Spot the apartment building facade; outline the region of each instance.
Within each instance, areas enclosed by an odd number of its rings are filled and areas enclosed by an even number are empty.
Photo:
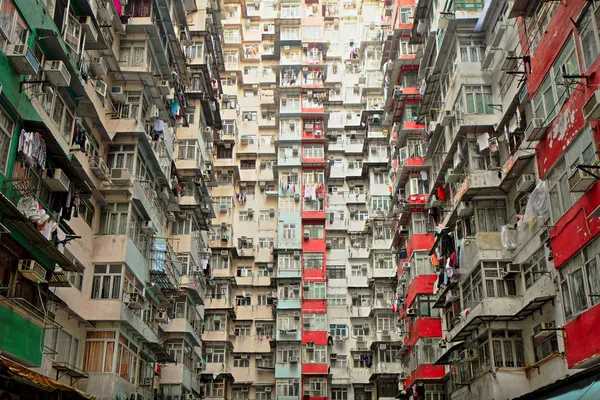
[[[596,2],[442,1],[398,2],[399,16],[410,11],[414,22],[406,26],[396,23],[384,47],[383,61],[387,63],[385,123],[391,127],[390,142],[393,183],[395,233],[392,250],[398,253],[398,291],[403,297],[398,315],[406,333],[397,356],[403,367],[401,396],[464,399],[495,398],[565,398],[576,393],[597,393],[590,375],[596,373],[595,348],[586,344],[594,318],[595,236],[597,196],[595,192],[596,132],[594,68],[598,53],[598,32],[595,24]],[[414,46],[415,61],[406,58],[401,49]],[[413,74],[417,70],[417,85],[405,82]]]
[[[220,2],[197,1],[107,1],[39,2],[33,9],[30,1],[2,1],[1,47],[2,180],[2,247],[0,303],[0,393],[10,399],[51,398],[154,399],[158,394],[167,399],[199,398],[203,392],[202,374],[205,369],[201,338],[204,319],[204,297],[210,277],[208,235],[214,214],[211,203],[213,130],[221,128],[218,81],[225,68],[221,48]]]

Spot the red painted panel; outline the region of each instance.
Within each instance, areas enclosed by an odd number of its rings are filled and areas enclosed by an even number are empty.
[[[405,121],[403,124],[401,129],[404,130],[415,130],[424,129],[425,127],[425,125],[416,123],[417,122],[409,121]]]
[[[564,22],[567,21],[577,21],[580,13],[587,0],[570,0],[567,6],[558,5],[551,21],[533,53],[531,61],[531,68],[534,73],[527,76],[527,86],[529,94],[534,94],[538,89],[546,74],[562,48],[565,42],[574,30],[573,26]],[[523,56],[530,53],[530,49],[526,30],[530,28],[529,24],[525,24],[522,18],[519,18],[516,25],[520,27],[520,39]]]
[[[326,313],[327,306],[326,305],[326,300],[322,299],[303,299],[302,303],[302,307],[303,313]]]
[[[323,220],[326,218],[326,214],[325,210],[321,211],[303,211],[302,214],[302,219],[309,220]],[[309,241],[304,241],[306,242],[304,243],[309,242],[314,240],[307,240]]]
[[[328,370],[328,365],[326,364],[302,364],[302,374],[327,374]]]
[[[409,338],[408,343],[410,347],[415,345],[419,338],[442,338],[442,323],[441,319],[437,318],[418,318],[412,325],[409,330]]]
[[[407,256],[409,260],[412,256],[414,251],[422,250],[425,251],[430,251],[434,244],[435,243],[434,234],[413,234],[410,239],[407,246]]]
[[[582,368],[581,364],[594,358],[600,357],[600,340],[598,340],[598,328],[600,321],[600,305],[597,305],[573,319],[564,326],[566,339],[565,344],[566,359],[569,368]]]
[[[403,167],[419,167],[423,165],[424,157],[409,157],[406,161]]]
[[[425,379],[431,380],[432,379],[442,379],[445,374],[445,366],[441,365],[425,364],[420,364],[407,378],[405,383],[405,387],[408,387],[413,384],[416,380]]]
[[[600,219],[596,218],[588,219],[589,214],[600,205],[600,186],[597,182],[593,187],[580,198],[556,223],[550,234],[555,267],[559,268],[578,251],[596,237],[600,232]]]
[[[408,200],[411,205],[425,205],[427,202],[429,195],[425,194],[414,194],[410,195]]]
[[[324,331],[303,331],[302,334],[302,344],[305,344],[309,342],[314,342],[315,345],[327,345],[328,332]]]
[[[323,259],[325,265],[325,259],[326,243],[325,239],[314,239],[304,240],[303,238],[302,249],[305,252],[319,252],[323,253]],[[323,223],[317,223],[313,224],[305,224],[302,226],[311,225],[323,225]],[[309,213],[319,213],[317,212],[311,212]],[[309,212],[305,212],[303,214],[307,213],[308,214]]]
[[[415,276],[412,280],[406,291],[406,307],[410,307],[416,296],[420,294],[433,294],[434,290],[434,285],[439,275],[431,274]]]
[[[326,271],[324,267],[323,269],[317,270],[303,270],[302,275],[303,279],[309,281],[313,282],[324,281],[326,278]]]

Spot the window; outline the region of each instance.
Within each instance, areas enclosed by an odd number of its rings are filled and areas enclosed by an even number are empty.
[[[333,237],[328,239],[330,244],[331,244],[331,249],[342,249],[342,250],[346,248],[346,242],[345,237]]]
[[[525,280],[525,285],[527,289],[531,287],[537,281],[547,272],[546,256],[544,247],[541,247],[538,251],[527,260],[522,266],[523,272],[523,276]]]
[[[283,224],[283,239],[295,239],[296,237],[296,224]]]
[[[388,174],[384,173],[374,173],[373,178],[374,185],[375,184],[387,184],[388,180]]]
[[[346,267],[343,265],[328,265],[326,266],[326,270],[327,278],[330,279],[345,279],[346,277]]]
[[[298,397],[299,393],[299,379],[277,379],[276,383],[277,397]]]
[[[342,294],[333,294],[327,296],[327,306],[330,307],[345,307],[347,299],[346,300],[346,295]]]
[[[94,266],[94,272],[91,296],[92,299],[121,299],[122,268],[123,269],[121,264],[115,264],[107,265],[103,264]]]
[[[95,212],[95,208],[88,199],[80,199],[79,212],[79,217],[83,219],[91,229],[93,223]]]
[[[249,399],[249,395],[248,388],[246,387],[244,388],[233,388],[232,391],[232,400],[247,400]],[[235,366],[235,357],[234,359],[234,368]]]
[[[253,216],[249,215],[247,211],[240,211],[239,214],[239,221],[245,221],[245,222],[254,220],[253,219]]]
[[[548,175],[547,181],[548,185],[552,220],[556,223],[562,216],[571,207],[581,194],[574,194],[570,192],[568,182],[569,176],[578,164],[594,165],[596,161],[595,147],[593,141],[590,127],[588,125],[576,137],[571,143],[562,157],[557,161]]]
[[[596,238],[582,250],[584,251],[578,253],[559,270],[561,277],[561,285],[565,316],[568,320],[572,318],[600,301],[599,295],[600,279],[600,264],[599,260],[600,250],[600,238]]]
[[[341,337],[348,337],[348,327],[347,325],[335,324],[330,324],[329,327],[329,331],[332,336]]]
[[[323,239],[324,237],[324,226],[322,225],[305,225],[304,228],[304,235],[309,235],[307,236],[311,239]]]
[[[334,400],[348,400],[348,392],[347,388],[332,388],[331,395],[331,399]]]
[[[265,294],[259,294],[258,297],[258,303],[256,303],[260,306],[268,306],[273,304],[273,299],[271,295]]]
[[[480,40],[459,40],[459,56],[461,62],[478,62],[482,61],[485,53],[486,47],[484,42]]]
[[[288,269],[295,270],[300,269],[300,260],[295,258],[293,255],[289,254],[282,254],[278,255],[278,269],[285,270],[290,270]]]
[[[372,196],[372,206],[373,210],[388,210],[390,205],[391,200],[389,196]]]
[[[6,175],[9,155],[10,153],[11,141],[14,129],[14,121],[9,116],[4,109],[0,107],[0,172]],[[3,17],[0,21],[0,30],[4,29],[5,21]],[[12,7],[12,3],[4,1],[4,6]],[[14,14],[8,14],[10,19],[14,15],[19,15],[13,11]],[[0,17],[7,16],[0,11]],[[0,42],[2,37],[0,34]]]
[[[236,306],[251,306],[252,304],[252,298],[250,294],[246,294],[246,296],[241,295],[237,295],[235,301],[236,299]]]
[[[233,366],[237,368],[248,368],[250,364],[249,361],[249,354],[241,354],[237,355],[234,355]]]
[[[412,15],[412,8],[408,7],[401,7],[400,10],[400,23],[402,24],[406,24],[411,23]]]
[[[466,113],[479,113],[494,114],[494,109],[490,105],[494,104],[492,97],[492,90],[490,86],[464,86],[463,88]]]
[[[298,362],[299,348],[286,346],[282,345],[277,347],[277,364],[286,364],[290,363],[290,359],[295,358]]]
[[[599,51],[599,46],[598,42],[599,38],[597,33],[598,29],[596,18],[598,17],[594,15],[594,7],[588,7],[587,11],[578,24],[579,35],[579,39],[581,43],[584,70],[586,72],[598,55]]]
[[[206,362],[209,363],[217,363],[221,364],[225,362],[225,352],[226,352],[224,347],[214,347],[212,348],[207,348],[206,355]]]
[[[129,211],[129,203],[112,203],[107,206],[102,213],[102,216],[100,230],[100,234],[111,235],[122,235],[126,233],[127,223]]]
[[[323,269],[323,253],[304,253],[303,262],[303,268],[309,270],[318,270]]]
[[[16,45],[22,44],[27,44],[27,42],[29,31],[27,25],[14,5],[11,0],[4,0],[0,2],[0,51],[5,52],[7,42]]]
[[[392,345],[382,346],[380,345],[378,349],[378,356],[379,362],[384,363],[391,363],[396,362],[395,357],[395,356],[400,349],[400,346]]]
[[[497,368],[506,367],[510,368],[521,367],[525,366],[523,343],[520,331],[504,330],[492,330],[492,351],[494,362],[494,366]]]
[[[177,146],[178,147],[177,156],[178,159],[187,160],[192,160],[196,159],[197,151],[197,140],[181,140],[183,141],[178,141]]]
[[[533,107],[535,116],[541,118],[545,121],[550,122],[561,108],[568,97],[572,89],[564,82],[563,73],[570,75],[580,75],[580,69],[575,48],[575,43],[572,35],[565,44],[538,90],[533,98]]]
[[[196,41],[191,43],[191,45],[186,48],[186,57],[189,59],[202,59],[203,57],[203,50],[204,44],[205,43]]]
[[[252,267],[250,266],[238,266],[237,271],[237,276],[240,277],[252,277]]]
[[[121,334],[119,336],[119,343],[117,355],[117,371],[121,378],[131,383],[134,383],[137,373],[137,363],[138,351],[137,347]]]
[[[352,329],[352,332],[353,336],[368,336],[370,333],[370,328],[368,324],[363,324],[365,325],[354,325]]]
[[[86,334],[86,339],[84,353],[84,359],[83,370],[86,372],[112,372],[112,367],[115,354],[116,335],[116,331],[88,331]]]
[[[278,289],[279,298],[282,299],[286,300],[293,299],[300,299],[300,285],[298,284],[286,284],[284,285],[280,285]]]
[[[304,329],[307,330],[316,331],[320,330],[322,331],[326,330],[326,314],[304,314],[303,319]]]
[[[120,48],[120,55],[119,64],[123,67],[142,67],[146,65],[146,54],[147,54],[145,42],[141,41],[122,41]]]
[[[352,265],[351,268],[351,272],[352,276],[358,277],[359,276],[367,276],[367,266],[365,265]]]
[[[62,329],[49,329],[46,333],[44,346],[56,352],[56,354],[49,352],[49,356],[53,361],[58,362],[66,363],[74,367],[79,367],[78,363],[79,339],[68,333]]]
[[[225,383],[224,379],[220,379],[222,380],[215,380],[211,382],[206,384],[206,393],[207,397],[211,397],[222,398],[224,397],[225,389]]]
[[[217,314],[213,315],[207,316],[207,330],[212,331],[225,331],[226,327],[226,322],[227,318],[226,315],[224,315]]]
[[[325,282],[308,282],[308,288],[306,285],[307,283],[304,284],[304,299],[325,299],[326,286]]]
[[[314,345],[312,349],[305,348],[303,354],[303,358],[302,363],[318,363],[322,364],[327,362],[327,346],[322,346]]]
[[[477,228],[477,232],[499,232],[502,226],[505,225],[507,220],[506,211],[504,200],[496,201],[491,200],[489,201],[478,201],[475,205],[476,210]]]
[[[304,382],[304,395],[308,395],[312,397],[323,397],[327,396],[327,379],[323,378],[307,378]]]
[[[242,120],[245,121],[257,121],[257,113],[256,111],[253,111],[249,112],[243,112],[242,115]]]

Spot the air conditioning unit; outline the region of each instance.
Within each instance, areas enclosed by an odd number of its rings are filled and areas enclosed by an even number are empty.
[[[201,362],[197,362],[195,367],[197,371],[202,371],[204,367],[203,368],[203,363]]]
[[[414,266],[414,265],[413,261],[407,261],[402,264],[402,269],[405,270],[409,270],[413,268]]]
[[[242,136],[241,135],[240,143],[243,145],[248,145],[249,141],[249,140],[248,136],[244,136],[246,135]]]
[[[553,322],[543,322],[537,325],[533,328],[534,338],[535,339],[537,339],[549,336],[555,334],[557,329],[555,322],[551,321]]]
[[[414,316],[418,315],[416,313],[416,309],[414,308],[407,308],[406,311],[406,315],[409,316]]]
[[[366,341],[365,337],[363,336],[357,336],[356,340],[358,343],[362,343]]]
[[[102,158],[97,157],[90,160],[90,168],[96,177],[102,181],[108,181],[110,174],[110,169],[106,165]]]
[[[582,109],[583,114],[585,121],[591,121],[600,120],[600,90],[596,90],[590,98],[585,104]]]
[[[274,217],[275,215],[275,209],[271,208],[269,211],[269,215],[270,217]]]
[[[36,74],[39,68],[39,62],[32,51],[31,51],[27,45],[22,45],[8,44],[6,51],[6,55],[13,67],[19,75],[32,75]]]
[[[227,205],[225,204],[221,204],[219,208],[220,213],[226,213],[228,210]]]
[[[462,201],[458,204],[457,209],[457,215],[462,218],[463,217],[467,217],[473,214],[474,211],[473,206],[471,202],[463,201]]]
[[[521,175],[518,181],[516,186],[517,190],[517,192],[526,192],[530,190],[535,184],[535,175],[533,174],[524,174],[522,175]]]
[[[590,189],[597,180],[596,178],[580,169],[576,168],[571,174],[568,179],[569,190],[572,192],[585,192]]]
[[[100,76],[104,76],[107,74],[108,70],[108,65],[106,59],[102,57],[92,57],[90,64],[90,65],[94,72],[95,73]]]
[[[300,313],[299,311],[295,311],[293,315],[296,320],[300,319]]]
[[[47,270],[40,264],[34,260],[28,259],[21,259],[18,263],[18,270],[21,274],[25,278],[34,282],[47,283],[46,278],[47,274]]]
[[[110,178],[112,183],[115,184],[124,184],[128,183],[131,184],[131,176],[129,170],[126,168],[113,168],[111,169]]]
[[[306,233],[305,232],[303,237],[305,241],[309,240],[310,238],[310,234]]]
[[[503,266],[502,271],[502,277],[505,278],[513,278],[517,275],[521,273],[521,269],[520,264],[514,264],[508,263]]]
[[[42,176],[42,180],[49,189],[54,192],[68,192],[70,184],[70,180],[61,169],[55,168],[48,168],[43,172]]]
[[[314,344],[313,342],[309,342],[307,343],[306,344],[306,349],[310,351],[314,350]]]
[[[295,251],[294,254],[294,258],[298,260],[300,259],[300,251]]]
[[[265,386],[264,391],[268,393],[272,391],[272,388],[270,387],[266,387]]]
[[[351,208],[350,211],[350,215],[355,215],[357,213],[357,209],[355,208]]]
[[[460,180],[460,175],[454,168],[450,168],[446,171],[445,178],[445,182],[448,183],[458,183]]]
[[[418,20],[417,29],[417,33],[421,33],[419,34],[425,33],[425,32],[427,28],[427,19],[420,19]]]
[[[389,330],[382,330],[382,334],[381,332],[382,337],[389,337],[391,336]]]
[[[65,87],[70,86],[71,76],[66,66],[63,61],[59,60],[49,60],[44,63],[44,70],[48,79],[53,86],[60,87]]]
[[[294,196],[294,198],[295,202],[299,202],[300,200],[300,195],[299,193],[295,193]]]
[[[155,321],[159,323],[167,323],[168,321],[168,315],[167,311],[157,311],[155,315]]]
[[[112,100],[118,103],[123,103],[125,100],[123,87],[119,86],[113,86],[112,88],[111,86],[110,96]]]
[[[161,94],[166,96],[170,94],[170,86],[168,81],[166,80],[162,80],[157,86],[158,89]]]
[[[525,133],[525,140],[530,141],[537,141],[541,140],[544,136],[548,128],[547,124],[543,118],[534,118],[528,126]]]
[[[220,255],[223,256],[228,256],[229,254],[230,253],[226,250],[221,250]]]
[[[124,303],[129,307],[133,309],[143,309],[144,305],[144,297],[140,294],[142,293],[134,292],[129,292],[124,295]]]
[[[156,228],[153,222],[151,221],[147,221],[142,224],[141,229],[142,232],[148,234],[152,234],[156,232]]]
[[[294,364],[298,363],[298,358],[295,356],[290,356],[289,358],[289,362],[292,364]]]
[[[455,115],[453,110],[445,110],[441,120],[440,122],[441,126],[449,126],[451,123]]]
[[[372,386],[367,385],[367,386],[364,387],[364,392],[372,392]]]
[[[332,243],[333,242],[329,239],[326,239],[326,249],[331,249]]]

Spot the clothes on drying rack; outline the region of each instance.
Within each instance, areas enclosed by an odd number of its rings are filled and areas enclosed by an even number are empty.
[[[22,129],[19,136],[18,150],[17,151],[18,160],[23,166],[32,167],[37,166],[42,169],[45,169],[47,157],[47,150],[44,138],[37,132],[28,132]]]
[[[73,131],[73,136],[71,144],[71,146],[78,144],[80,147],[80,151],[85,151],[85,146],[87,139],[86,131],[85,130],[81,124],[77,120]]]

